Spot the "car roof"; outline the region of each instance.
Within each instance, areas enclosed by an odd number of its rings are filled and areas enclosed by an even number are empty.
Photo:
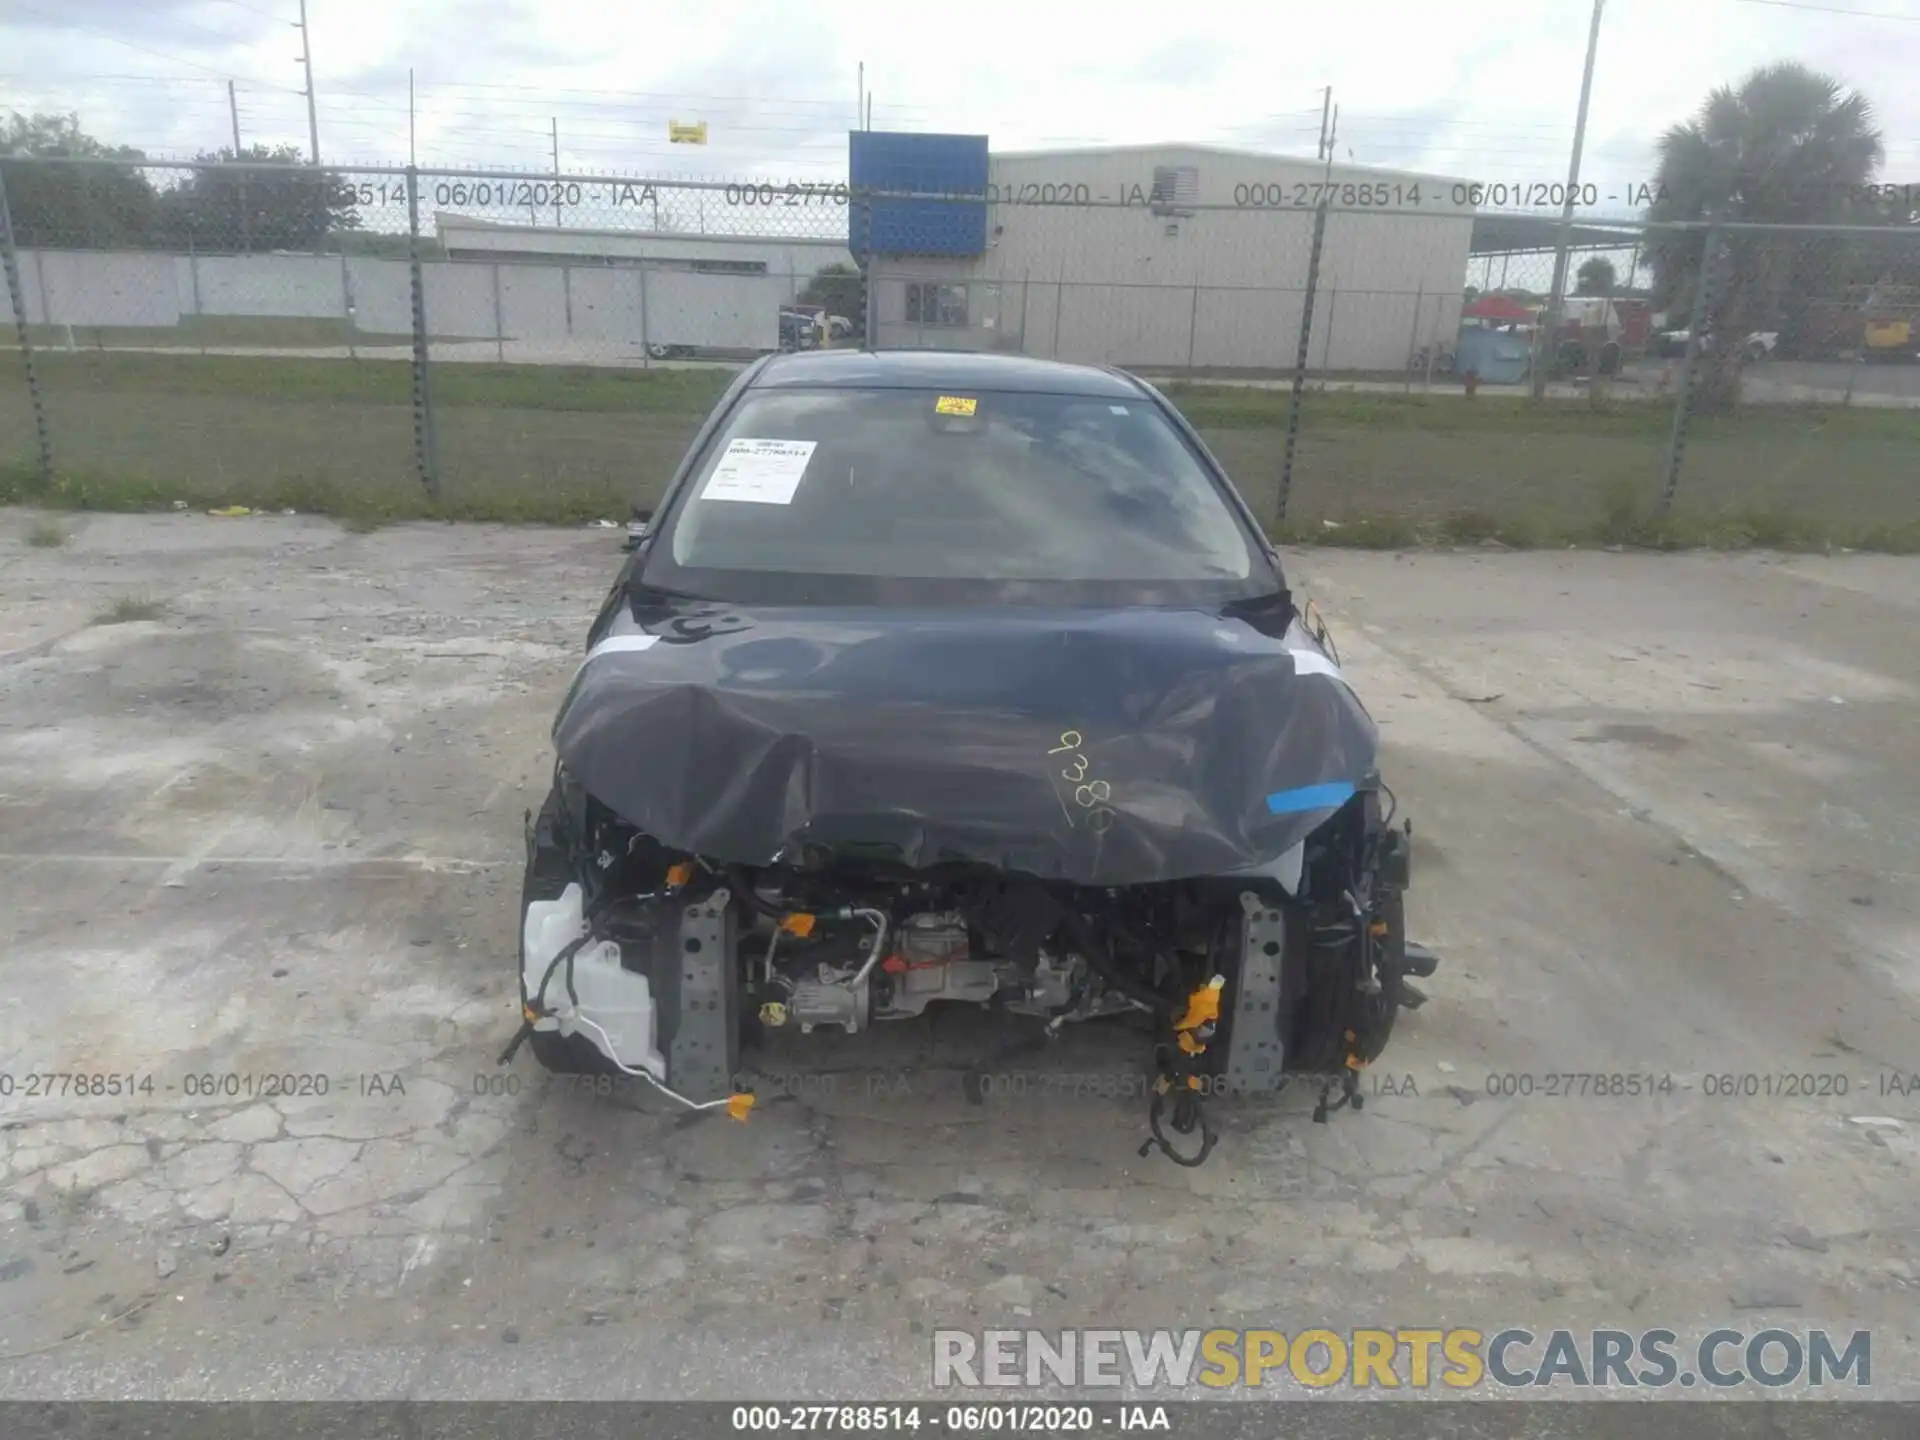
[[[1025,392],[1116,398],[1141,398],[1141,384],[1119,371],[1024,357],[959,351],[913,350],[864,351],[851,349],[815,351],[771,356],[751,377],[749,388],[802,387],[936,389]]]

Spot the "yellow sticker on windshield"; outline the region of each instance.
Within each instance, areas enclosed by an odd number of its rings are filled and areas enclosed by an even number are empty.
[[[972,397],[960,397],[943,395],[938,397],[935,408],[936,414],[971,417],[976,413],[977,399]]]

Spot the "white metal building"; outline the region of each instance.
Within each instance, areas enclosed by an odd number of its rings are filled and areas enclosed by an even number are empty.
[[[461,260],[628,264],[643,263],[655,268],[676,268],[695,273],[760,274],[796,282],[799,288],[829,263],[853,264],[844,238],[809,238],[575,226],[556,227],[497,221],[445,211],[435,214],[435,231],[449,259]]]
[[[510,338],[557,342],[577,340],[690,350],[771,350],[777,346],[779,308],[794,301],[817,273],[831,264],[853,265],[845,239],[766,237],[499,222],[449,211],[435,215],[435,228],[453,275],[498,270],[498,290],[476,283],[468,306],[488,325],[491,295],[502,295],[500,324]],[[492,334],[485,326],[470,333]]]
[[[1472,206],[1450,178],[1199,145],[1173,144],[990,155],[986,248],[978,257],[876,255],[870,273],[879,345],[1011,350],[1038,356],[1148,368],[1289,369],[1295,364],[1316,202],[1327,183],[1336,187],[1321,258],[1309,360],[1318,369],[1399,370],[1419,345],[1452,340],[1457,328],[1473,225]]]

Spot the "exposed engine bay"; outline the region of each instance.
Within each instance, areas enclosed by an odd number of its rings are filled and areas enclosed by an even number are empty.
[[[705,425],[602,603],[553,724],[556,785],[529,832],[521,965],[522,1040],[550,1070],[612,1070],[642,1078],[684,1105],[746,1113],[753,1097],[734,1087],[741,1045],[768,1031],[865,1033],[948,1006],[983,1007],[1018,1047],[1074,1023],[1134,1019],[1151,1032],[1150,1149],[1194,1166],[1215,1146],[1202,1101],[1216,1093],[1270,1092],[1296,1078],[1321,1087],[1317,1118],[1362,1102],[1358,1081],[1435,962],[1404,935],[1411,837],[1380,774],[1378,734],[1314,605],[1297,606],[1270,539],[1184,418],[1147,383],[1117,370],[944,353],[877,352],[760,362],[738,377]]]
[[[547,805],[529,827],[522,979],[523,1038],[551,1071],[635,1074],[689,1106],[744,1112],[751,1100],[732,1092],[742,1046],[762,1030],[834,1028],[851,1035],[951,1004],[985,1007],[1044,1041],[1069,1023],[1133,1013],[1151,1024],[1156,1082],[1143,1155],[1156,1147],[1181,1164],[1202,1164],[1217,1139],[1201,1105],[1211,1095],[1272,1092],[1291,1080],[1320,1087],[1316,1119],[1361,1100],[1358,1075],[1384,1048],[1399,1010],[1425,1001],[1411,978],[1432,973],[1434,957],[1405,941],[1401,895],[1409,881],[1410,825],[1395,826],[1390,793],[1378,786],[1358,790],[1281,860],[1253,873],[1098,887],[1028,876],[965,862],[918,868],[837,852],[808,853],[796,863],[751,867],[675,852],[626,822],[588,793],[561,765]]]
[[[648,584],[649,532],[604,602],[554,723],[555,787],[529,831],[521,958],[523,1037],[547,1069],[632,1074],[688,1106],[747,1112],[740,1050],[768,1032],[860,1034],[958,1004],[996,1015],[1013,1045],[1056,1037],[1067,1023],[1133,1020],[1150,1033],[1150,1149],[1199,1165],[1217,1140],[1203,1107],[1212,1095],[1271,1092],[1294,1080],[1319,1087],[1318,1117],[1362,1102],[1358,1081],[1435,962],[1406,939],[1401,899],[1409,881],[1410,833],[1379,773],[1378,734],[1314,608],[1298,609],[1278,572],[1187,594],[1131,582],[1065,604],[963,578],[959,591],[877,581],[871,593],[834,600],[817,577],[790,577],[737,604]],[[714,576],[714,587],[754,589],[749,578]]]

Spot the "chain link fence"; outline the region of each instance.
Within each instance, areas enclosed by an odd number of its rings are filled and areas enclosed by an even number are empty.
[[[1385,544],[1434,528],[1457,539],[1595,533],[1632,541],[1681,514],[1789,540],[1797,527],[1866,542],[1920,522],[1920,229],[1608,224],[1571,255],[1568,296],[1551,295],[1552,250],[1509,242],[1460,194],[1419,205],[1399,183],[1237,187],[1231,206],[1157,194],[1099,202],[1072,185],[997,183],[988,197],[857,193],[845,185],[227,163],[170,165],[9,159],[0,163],[8,345],[0,361],[0,469],[21,497],[58,486],[73,503],[244,503],[394,513],[617,519],[659,491],[707,410],[741,365],[768,351],[842,347],[964,349],[1125,367],[1160,384],[1192,419],[1260,513],[1297,534],[1370,530]],[[898,202],[983,206],[987,243],[975,256],[867,253],[876,209]]]

